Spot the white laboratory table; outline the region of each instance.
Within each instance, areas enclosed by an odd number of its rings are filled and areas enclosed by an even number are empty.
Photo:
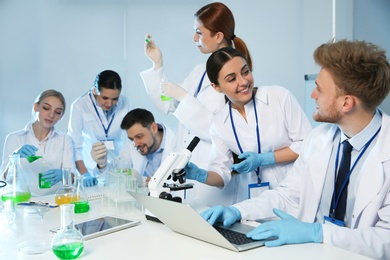
[[[219,259],[223,260],[238,259],[318,259],[352,259],[356,260],[369,258],[325,244],[313,244],[289,245],[272,248],[262,247],[239,253],[235,252],[173,232],[167,227],[160,223],[146,220],[142,212],[136,208],[123,211],[114,208],[108,209],[105,199],[96,199],[90,201],[91,208],[89,212],[81,214],[75,214],[75,221],[79,222],[108,214],[119,216],[130,219],[141,220],[141,224],[127,229],[85,241],[84,250],[79,259],[171,259],[202,259],[206,260]],[[38,241],[42,240],[51,241],[53,235],[49,230],[60,225],[60,208],[54,208],[44,214],[43,219],[37,215],[26,215],[23,208],[17,207],[18,214],[14,223],[8,225],[4,218],[0,218],[0,259],[57,259],[51,250],[41,254],[33,255],[26,255],[18,252],[18,245],[25,241]]]

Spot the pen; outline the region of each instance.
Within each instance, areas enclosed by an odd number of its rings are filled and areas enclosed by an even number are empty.
[[[50,208],[55,208],[59,206],[57,205],[50,205],[49,203],[33,202],[27,202],[23,203],[19,203],[16,205],[27,206],[46,206]]]

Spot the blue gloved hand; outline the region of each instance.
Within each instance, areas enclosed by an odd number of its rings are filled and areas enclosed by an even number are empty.
[[[20,156],[20,158],[26,158],[27,156],[31,156],[35,155],[35,152],[39,149],[32,145],[24,145],[22,146],[13,152],[13,154],[19,154]]]
[[[224,206],[215,206],[202,212],[200,215],[207,221],[212,225],[214,225],[216,221],[217,222],[221,222],[225,226],[229,226],[238,221],[241,219],[241,214],[239,210],[233,206],[228,207]]]
[[[201,169],[194,164],[190,162],[188,162],[184,169],[186,173],[185,176],[187,179],[191,179],[199,181],[197,182],[205,183],[207,179],[208,175],[207,171],[203,169]]]
[[[42,174],[42,178],[46,181],[50,182],[51,184],[51,186],[53,186],[57,183],[61,181],[62,181],[62,170],[60,169],[50,169],[43,173]]]
[[[85,187],[90,187],[94,186],[98,184],[98,182],[97,178],[93,177],[89,172],[85,172],[87,173],[82,174],[83,178],[83,182]]]
[[[237,157],[240,159],[244,159],[243,161],[237,164],[232,164],[231,169],[236,171],[242,174],[246,174],[251,172],[257,168],[261,166],[269,165],[277,163],[276,162],[274,152],[263,153],[257,154],[259,153],[249,152],[244,152]]]
[[[323,240],[323,236],[322,225],[319,223],[309,223],[303,222],[286,213],[282,211],[277,209],[273,209],[273,212],[283,220],[281,220],[266,222],[257,227],[253,230],[247,233],[247,237],[256,240],[262,240],[273,237],[277,237],[277,239],[275,240],[265,242],[265,246],[272,247],[288,244],[296,244],[313,242],[317,243],[321,243]]]

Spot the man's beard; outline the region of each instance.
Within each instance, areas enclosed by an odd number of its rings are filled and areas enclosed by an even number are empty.
[[[137,147],[138,152],[142,155],[146,155],[150,153],[153,148],[156,144],[156,140],[155,136],[152,136],[153,142],[150,146],[147,146],[146,144],[146,150],[143,152],[141,152]]]
[[[337,112],[335,101],[331,105],[326,112],[327,115],[320,114],[318,109],[317,112],[313,114],[313,118],[316,122],[335,123],[339,122],[340,121],[342,117],[338,111]]]

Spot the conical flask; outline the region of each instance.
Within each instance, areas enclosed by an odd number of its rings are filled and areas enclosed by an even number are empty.
[[[75,205],[71,204],[65,204],[60,206],[61,214],[61,228],[52,239],[51,246],[53,252],[58,258],[63,259],[74,259],[78,258],[81,254],[84,248],[84,239],[81,233],[75,228],[74,221],[74,209]]]
[[[83,213],[88,212],[90,208],[88,199],[87,194],[86,194],[82,175],[79,175],[75,176],[75,187],[74,187],[72,196],[71,203],[75,205],[74,212],[77,213]]]
[[[31,193],[22,173],[21,169],[20,160],[20,154],[10,154],[9,157],[9,162],[6,173],[6,182],[7,184],[4,189],[2,196],[2,201],[12,200],[15,204],[21,202],[29,201],[31,197]]]
[[[56,194],[55,195],[55,201],[57,205],[68,204],[70,204],[73,193],[72,177],[71,168],[62,168],[62,182],[63,186],[57,190]]]

